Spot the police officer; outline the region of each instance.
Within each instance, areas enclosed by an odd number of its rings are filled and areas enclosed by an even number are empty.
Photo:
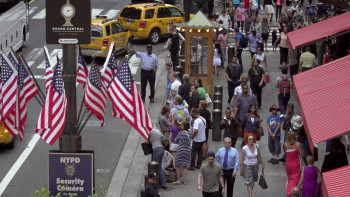
[[[156,73],[159,63],[157,56],[153,53],[152,52],[152,45],[148,43],[147,48],[147,52],[136,52],[136,50],[133,51],[135,52],[137,57],[141,59],[141,97],[143,102],[146,102],[145,101],[147,82],[149,82],[150,86],[150,94],[149,98],[151,103],[154,103],[155,87],[155,83]]]

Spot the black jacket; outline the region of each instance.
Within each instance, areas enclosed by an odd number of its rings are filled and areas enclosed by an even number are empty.
[[[190,93],[192,84],[190,82],[187,82],[183,83],[183,84],[179,86],[178,94],[189,104],[190,100]]]
[[[224,131],[223,138],[227,137],[234,138],[238,138],[238,134],[237,132],[240,126],[240,124],[238,120],[233,118],[232,116],[231,119],[231,125],[229,122],[226,118],[226,116],[223,120],[225,121],[225,123],[224,125],[220,124],[220,130],[225,129]]]
[[[188,103],[189,107],[189,112],[191,112],[192,108],[198,108],[200,100],[200,95],[198,93],[198,92],[196,93],[190,97],[190,102]]]
[[[340,153],[337,151],[333,151],[333,152],[325,156],[324,161],[322,167],[322,173],[328,171],[336,169],[341,167],[349,165],[348,164],[348,162],[346,154]]]

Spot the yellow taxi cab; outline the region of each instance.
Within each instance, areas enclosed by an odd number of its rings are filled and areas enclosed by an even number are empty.
[[[165,4],[161,1],[158,1],[154,3],[144,3],[127,5],[123,7],[118,18],[119,23],[126,29],[130,30],[132,37],[139,37],[148,39],[149,43],[153,44],[157,44],[163,35],[169,34],[168,27],[169,21],[173,21],[174,24],[179,23],[185,22],[185,16],[184,12],[177,7],[173,5],[169,4]],[[191,18],[194,16],[192,13]]]
[[[14,142],[12,134],[6,129],[4,124],[5,123],[1,122],[0,129],[0,144],[3,145],[7,146],[9,148],[14,148]]]
[[[96,18],[92,18],[91,32],[92,36],[90,44],[83,44],[79,46],[81,46],[82,54],[85,56],[91,56],[95,55],[99,57],[107,57],[111,43],[114,42],[114,54],[116,55],[127,52],[127,48],[131,48],[131,40],[132,40],[130,32],[122,27],[120,23],[116,20],[109,19],[105,16],[97,15]]]

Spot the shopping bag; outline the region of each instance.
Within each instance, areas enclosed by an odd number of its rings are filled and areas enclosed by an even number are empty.
[[[265,80],[266,83],[269,83],[270,82],[270,78],[268,73],[266,73]]]
[[[152,148],[152,144],[150,143],[145,142],[141,144],[142,150],[143,148],[144,155],[152,154],[153,150]]]

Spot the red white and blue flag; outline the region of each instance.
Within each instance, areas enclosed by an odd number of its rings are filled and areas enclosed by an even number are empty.
[[[18,87],[18,92],[16,106],[15,108],[5,121],[5,127],[10,131],[12,135],[19,135],[20,140],[23,140],[24,132],[25,122],[27,118],[27,108],[26,106],[28,101],[38,93],[38,90],[31,77],[30,77],[21,60],[17,60],[12,51],[8,56],[9,59],[17,69],[18,73],[18,79],[17,83]]]
[[[16,107],[17,95],[17,77],[18,73],[16,69],[10,61],[5,54],[2,53],[1,56],[2,56],[1,61],[1,70],[2,90],[2,97],[1,101],[2,105],[1,117],[3,121],[8,118],[8,117]]]
[[[108,86],[115,75],[116,75],[117,71],[117,65],[114,53],[110,53],[109,57],[106,59],[107,63],[105,70],[103,74],[102,79],[106,87]]]
[[[50,59],[50,55],[49,55],[47,47],[45,46],[44,48],[45,62],[46,73],[45,74],[46,82],[45,80],[46,93],[48,90],[48,88],[52,82],[53,76],[52,66],[53,66]]]
[[[85,90],[85,94],[84,101],[87,108],[89,110],[100,120],[102,121],[101,126],[101,127],[104,125],[105,111],[107,92],[107,91],[106,87],[104,83],[102,83],[101,76],[98,67],[94,61],[92,61],[90,70],[87,83]]]
[[[88,69],[83,55],[82,54],[80,46],[79,46],[78,63],[78,69],[77,78],[77,82],[83,85],[84,89],[85,87],[86,82],[87,84]]]
[[[116,76],[112,82],[108,90],[108,93],[113,105],[113,115],[116,116],[120,114],[123,119],[124,119],[136,130],[147,140],[149,133],[152,129],[152,123],[148,113],[142,101],[138,90],[134,80],[131,73],[128,63],[128,59],[126,57],[123,63]]]
[[[65,127],[66,121],[67,103],[67,99],[65,93],[63,78],[62,73],[62,67],[57,56],[57,65],[53,76],[52,83],[48,87],[46,98],[36,126],[36,131],[48,144],[53,145],[63,131]]]

